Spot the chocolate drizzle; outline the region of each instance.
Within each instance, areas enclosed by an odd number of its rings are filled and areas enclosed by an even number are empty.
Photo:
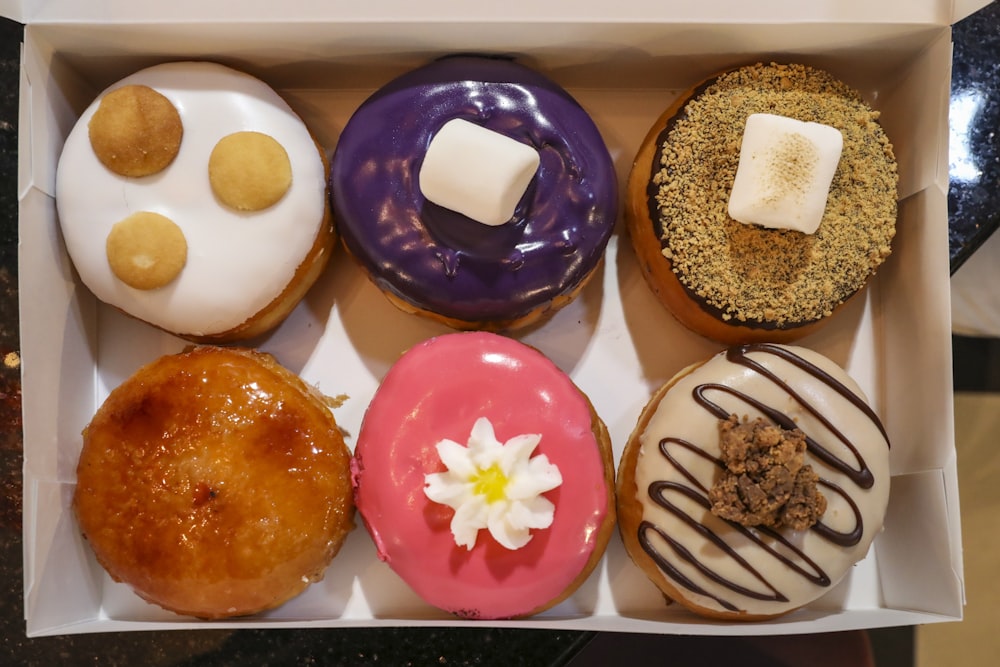
[[[679,494],[709,512],[708,488],[677,458],[678,449],[686,450],[724,470],[724,462],[699,445],[680,438],[667,436],[659,440],[659,452],[688,483],[661,480],[650,483],[647,492],[650,500],[699,534],[762,585],[762,590],[750,589],[712,569],[670,534],[647,520],[641,522],[637,530],[639,543],[666,576],[681,587],[711,599],[724,609],[735,612],[740,610],[736,604],[702,588],[675,564],[678,559],[710,580],[738,595],[756,600],[787,602],[787,596],[742,556],[718,533],[701,522],[696,511],[692,514],[668,498],[668,494]],[[835,378],[782,346],[764,343],[738,346],[726,351],[726,360],[747,368],[774,384],[812,415],[850,452],[854,462],[842,460],[806,433],[807,450],[811,456],[843,475],[860,489],[867,490],[874,486],[874,476],[856,445],[808,400],[774,372],[748,355],[755,352],[772,355],[793,365],[822,383],[847,400],[875,425],[884,438],[885,431],[876,415],[866,403]],[[765,527],[750,528],[720,518],[731,529],[764,550],[773,558],[817,586],[831,586],[831,577],[798,546],[781,532]],[[721,392],[739,400],[785,429],[799,428],[793,419],[778,409],[731,387],[716,383],[703,383],[692,388],[692,397],[699,406],[719,419],[728,419],[730,412],[708,397],[712,392]],[[821,520],[809,529],[829,542],[845,548],[859,544],[864,536],[864,523],[860,508],[849,491],[821,475],[819,482],[827,495],[841,497],[854,516],[854,528],[846,532],[837,531]],[[674,556],[661,552],[651,540],[650,531],[660,536]]]

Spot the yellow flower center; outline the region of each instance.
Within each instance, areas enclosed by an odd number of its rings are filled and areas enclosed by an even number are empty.
[[[487,503],[492,503],[505,498],[505,490],[508,480],[497,463],[490,467],[479,472],[473,479],[473,489],[475,494],[485,496]]]

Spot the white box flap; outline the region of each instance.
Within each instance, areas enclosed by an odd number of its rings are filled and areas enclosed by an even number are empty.
[[[953,0],[953,5],[951,22],[953,24],[961,20],[992,3],[994,0]]]
[[[467,22],[516,22],[525,21],[570,23],[581,22],[706,22],[724,17],[727,22],[884,22],[950,24],[987,5],[989,0],[888,0],[874,4],[868,0],[841,0],[836,3],[803,3],[792,0],[762,0],[750,3],[739,0],[721,0],[710,3],[691,1],[668,3],[652,0],[637,0],[623,4],[604,3],[590,9],[586,18],[581,18],[579,3],[562,0],[540,3],[535,0],[509,0],[503,3],[472,3],[449,0],[426,0],[417,4],[406,0],[377,0],[366,3],[323,3],[289,0],[277,3],[266,0],[249,0],[239,3],[239,14],[246,20],[285,22],[326,20],[342,22],[382,21]],[[171,21],[233,21],[233,3],[196,0],[178,0],[159,7],[127,0],[106,0],[102,2],[86,2],[79,0],[0,0],[0,14],[24,23],[70,22],[87,21],[117,23]]]
[[[25,14],[24,0],[0,0],[0,16],[15,20],[23,23]]]

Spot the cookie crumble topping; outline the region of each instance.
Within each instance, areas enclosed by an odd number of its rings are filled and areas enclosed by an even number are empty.
[[[741,420],[735,414],[719,422],[721,458],[727,470],[709,492],[712,514],[748,527],[790,528],[794,530],[804,530],[815,524],[826,510],[827,501],[817,487],[818,477],[810,465],[805,463],[806,439],[801,430],[786,430],[760,418],[753,421]]]

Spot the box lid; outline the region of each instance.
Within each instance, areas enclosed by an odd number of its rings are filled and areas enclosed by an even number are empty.
[[[366,3],[318,3],[311,0],[288,0],[278,3],[261,0],[245,0],[238,5],[243,20],[292,22],[324,20],[349,22],[385,19],[458,22],[467,21],[515,22],[523,20],[561,22],[630,22],[641,21],[704,22],[725,18],[727,22],[860,22],[951,24],[987,5],[992,0],[887,0],[875,4],[867,0],[841,0],[836,3],[803,3],[792,0],[760,0],[751,4],[740,0],[719,0],[707,3],[694,0],[666,3],[655,0],[632,0],[626,3],[596,3],[583,13],[578,2],[567,0],[539,3],[535,0],[508,0],[502,3],[471,3],[448,0],[425,0],[417,4],[406,0],[377,0]],[[202,22],[242,20],[233,15],[233,3],[196,0],[177,0],[156,7],[130,0],[105,0],[101,2],[83,2],[79,0],[0,0],[0,15],[25,23],[82,22],[103,22],[116,23],[178,21]]]

